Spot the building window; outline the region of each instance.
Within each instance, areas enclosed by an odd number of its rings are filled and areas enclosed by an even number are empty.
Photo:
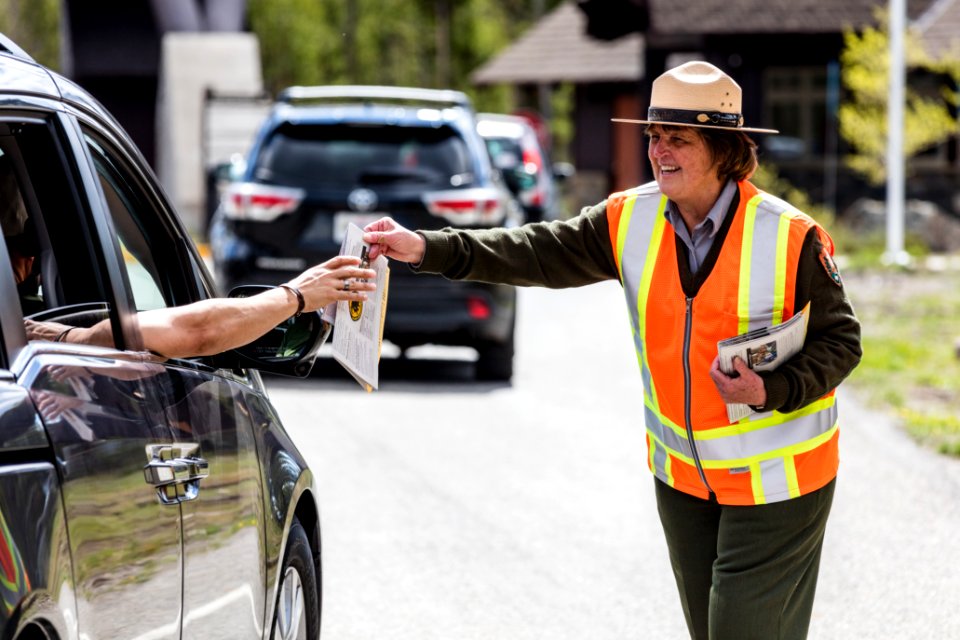
[[[780,132],[780,136],[768,136],[764,142],[765,150],[773,158],[785,160],[796,160],[820,158],[824,155],[826,132],[827,70],[825,66],[811,67],[770,68],[765,71],[764,86],[765,121]]]

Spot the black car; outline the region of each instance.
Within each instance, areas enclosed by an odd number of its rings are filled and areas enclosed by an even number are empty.
[[[81,88],[36,63],[7,38],[0,36],[0,202],[5,240],[0,247],[0,638],[16,640],[152,638],[317,638],[320,612],[320,531],[313,475],[281,424],[256,371],[242,368],[243,363],[277,372],[304,373],[300,353],[286,359],[259,343],[244,352],[211,357],[163,360],[141,350],[136,311],[185,304],[216,295],[213,283],[195,248],[139,152],[111,116]],[[85,327],[105,318],[111,319],[115,349],[26,339],[25,321],[55,321]]]
[[[246,283],[278,284],[309,265],[337,252],[348,224],[363,225],[387,214],[410,229],[438,229],[449,225],[478,228],[522,224],[523,212],[492,165],[484,143],[477,132],[475,115],[468,98],[461,92],[397,87],[329,86],[290,88],[282,93],[254,142],[240,180],[229,186],[211,225],[210,240],[217,279],[225,287]],[[509,380],[513,371],[516,294],[512,286],[452,281],[436,276],[415,275],[406,268],[392,270],[384,338],[402,349],[427,343],[473,347],[477,350],[476,374],[480,379]]]

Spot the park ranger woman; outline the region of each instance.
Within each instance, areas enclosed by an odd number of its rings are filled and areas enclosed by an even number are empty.
[[[833,498],[838,462],[838,413],[835,389],[858,363],[861,355],[859,326],[833,259],[834,243],[822,226],[789,204],[757,189],[749,180],[757,166],[756,145],[747,134],[777,132],[743,126],[741,89],[728,75],[709,63],[694,61],[669,70],[654,81],[647,119],[620,122],[645,125],[654,182],[614,195],[570,220],[531,224],[516,229],[409,231],[387,217],[367,226],[365,240],[375,245],[372,253],[411,263],[415,270],[457,278],[526,286],[573,287],[615,278],[622,283],[641,373],[646,439],[660,517],[690,635],[697,640],[793,639],[807,637],[825,529]],[[802,350],[773,371],[755,372],[738,359],[729,375],[718,367],[717,342],[756,327],[771,327],[786,321],[809,303],[808,330]],[[725,410],[726,403],[749,404],[756,412],[732,424]]]

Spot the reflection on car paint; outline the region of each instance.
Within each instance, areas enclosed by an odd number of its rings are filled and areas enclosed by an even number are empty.
[[[0,598],[8,615],[12,612],[22,596],[31,589],[29,578],[26,574],[23,562],[16,542],[12,536],[1,508],[0,510]]]
[[[178,618],[180,611],[180,515],[178,509],[159,504],[152,488],[144,482],[145,445],[174,441],[168,429],[154,426],[148,403],[147,383],[163,368],[104,358],[84,358],[84,366],[74,366],[75,360],[62,355],[41,354],[21,378],[38,404],[57,397],[57,411],[46,425],[63,478],[63,490],[70,547],[73,558],[79,620],[94,638],[121,637],[114,612],[131,606],[140,598],[148,598],[152,604],[133,621],[125,623],[144,630],[163,627]],[[136,636],[129,627],[122,635]],[[169,637],[179,637],[179,623],[175,632]]]

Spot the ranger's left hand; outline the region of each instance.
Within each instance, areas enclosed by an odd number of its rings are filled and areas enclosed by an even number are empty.
[[[762,378],[749,368],[745,362],[738,357],[734,357],[733,364],[737,375],[728,375],[720,369],[719,355],[713,361],[709,373],[722,398],[725,403],[742,403],[753,406],[763,406],[766,401],[766,392]]]

